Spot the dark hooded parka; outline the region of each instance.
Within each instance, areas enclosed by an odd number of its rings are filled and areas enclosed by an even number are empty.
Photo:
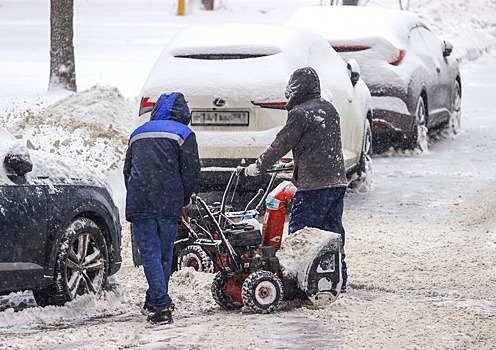
[[[332,103],[321,97],[320,81],[314,69],[310,67],[304,67],[296,70],[291,76],[286,89],[286,97],[288,101],[286,107],[288,114],[286,123],[269,147],[264,151],[257,161],[257,166],[260,171],[265,171],[291,150],[293,151],[294,162],[293,181],[298,190],[312,190],[337,187],[346,187],[347,183],[342,148],[339,115]]]
[[[187,205],[192,194],[196,189],[200,172],[200,164],[196,137],[193,131],[187,126],[191,120],[189,108],[183,94],[175,92],[161,95],[152,111],[150,120],[139,127],[131,134],[123,171],[127,191],[126,204],[126,220],[131,221],[138,219],[164,217],[173,217],[180,220],[183,206]]]

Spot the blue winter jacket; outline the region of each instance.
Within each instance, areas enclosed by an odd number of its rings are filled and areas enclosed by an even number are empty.
[[[152,111],[150,120],[139,127],[131,134],[125,160],[123,172],[127,191],[125,216],[127,220],[132,222],[137,219],[160,217],[174,217],[180,220],[183,206],[187,205],[192,194],[196,189],[200,173],[200,163],[198,153],[198,146],[194,132],[187,126],[191,120],[191,115],[186,101],[182,93],[173,92],[161,95]]]

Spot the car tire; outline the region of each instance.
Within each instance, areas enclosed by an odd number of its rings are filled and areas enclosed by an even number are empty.
[[[461,105],[462,101],[461,92],[461,87],[460,82],[456,79],[454,88],[455,90],[455,95],[453,103],[453,106],[450,119],[450,129],[452,133],[456,135],[460,132],[461,128]]]
[[[187,246],[179,252],[177,260],[177,271],[187,267],[191,267],[198,271],[202,272],[211,273],[214,271],[214,266],[212,261],[201,247],[196,245]]]
[[[362,149],[359,163],[357,169],[350,182],[348,186],[351,190],[361,192],[365,192],[370,189],[372,178],[372,132],[371,125],[369,119],[365,119],[363,140],[362,145]]]
[[[74,300],[77,296],[92,293],[97,294],[101,293],[107,282],[109,263],[107,247],[105,239],[101,230],[94,222],[87,218],[77,218],[68,225],[64,232],[58,248],[53,284],[42,290],[38,290],[33,293],[38,304],[41,306],[52,304],[61,306],[70,301]]]
[[[427,124],[427,117],[426,102],[424,97],[420,96],[417,102],[415,116],[414,126],[412,131],[406,135],[405,145],[405,149],[419,149],[424,152],[428,150],[427,134],[428,130],[426,126]]]

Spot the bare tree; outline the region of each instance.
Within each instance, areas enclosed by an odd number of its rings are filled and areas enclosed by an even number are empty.
[[[73,39],[74,32],[73,27],[74,5],[74,0],[50,0],[50,71],[49,90],[54,87],[61,87],[71,91],[77,91]]]
[[[405,10],[408,11],[409,9],[410,4],[410,0],[399,0],[399,5],[401,10]]]
[[[202,3],[205,9],[208,10],[214,10],[214,0],[202,0]]]

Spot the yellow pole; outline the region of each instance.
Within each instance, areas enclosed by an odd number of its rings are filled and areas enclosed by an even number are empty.
[[[177,14],[180,16],[184,16],[186,13],[186,0],[178,0],[178,5]]]

